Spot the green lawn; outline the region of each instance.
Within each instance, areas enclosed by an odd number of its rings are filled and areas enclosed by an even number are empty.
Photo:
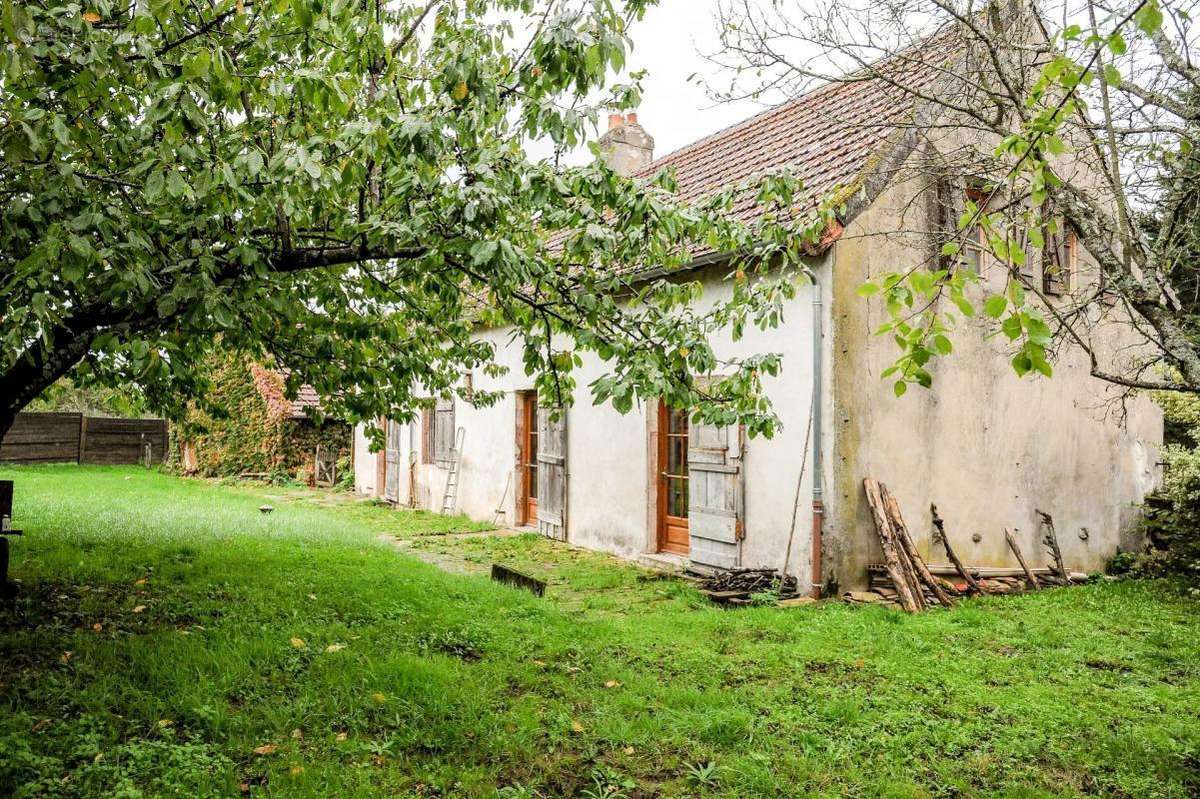
[[[910,617],[875,607],[819,606],[722,611],[706,604],[687,583],[652,577],[628,565],[527,536],[506,538],[435,535],[479,526],[296,490],[223,486],[139,470],[65,466],[0,470],[17,481],[17,523],[28,533],[15,544],[14,569],[24,588],[15,606],[0,610],[0,796],[557,797],[779,796],[1012,797],[1089,795],[1187,797],[1200,793],[1200,607],[1161,582],[1105,584],[965,603],[959,609]],[[544,600],[491,583],[485,576],[444,572],[413,555],[482,568],[498,559],[549,580]]]

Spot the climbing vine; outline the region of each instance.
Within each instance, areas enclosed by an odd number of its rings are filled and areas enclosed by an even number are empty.
[[[183,420],[176,426],[179,454],[177,459],[179,470],[204,476],[229,476],[251,474],[276,480],[290,479],[311,482],[316,447],[336,451],[340,459],[348,458],[351,442],[351,426],[338,420],[314,418],[291,419],[291,403],[286,397],[283,376],[240,353],[220,352],[210,357],[209,388],[201,399],[191,403]]]

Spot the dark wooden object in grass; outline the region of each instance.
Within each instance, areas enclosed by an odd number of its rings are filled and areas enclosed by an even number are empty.
[[[539,597],[544,596],[546,586],[545,582],[529,576],[500,564],[492,564],[491,579],[508,585],[526,590]]]
[[[958,573],[972,590],[981,594],[986,593],[979,582],[964,565],[951,545],[945,530],[944,521],[939,514],[936,504],[931,503],[930,507],[932,516],[933,530],[934,539],[942,544],[948,558]]]
[[[1040,584],[1027,563],[1010,529],[1004,527],[1004,534],[1007,542],[1017,559],[1025,575],[1027,582],[1032,590],[1040,589]]]
[[[8,581],[8,572],[10,556],[10,548],[8,536],[17,536],[22,535],[22,531],[11,528],[13,493],[13,481],[7,480],[0,480],[0,596],[7,597],[15,594],[15,585]]]

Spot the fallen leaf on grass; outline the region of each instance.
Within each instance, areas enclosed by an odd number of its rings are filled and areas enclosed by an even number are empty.
[[[581,733],[585,731],[585,727],[580,721],[576,720],[572,720],[571,727],[572,731],[576,733]]]
[[[100,623],[94,623],[92,626],[92,631],[99,632],[103,630],[103,625]]]
[[[335,643],[328,645],[325,649],[325,653],[334,653],[346,648],[347,645],[343,643]]]
[[[293,765],[289,770],[289,774],[294,777],[298,776],[304,772],[304,767],[300,765]]]
[[[312,594],[311,593],[307,595],[307,598],[314,601],[317,600],[317,596],[314,594]]]
[[[97,23],[101,21],[101,16],[94,11],[87,11],[82,14],[82,18],[87,22],[93,24]],[[131,477],[125,477],[126,481]]]
[[[622,751],[627,755],[633,755],[635,751],[634,746],[625,746]]]
[[[166,728],[171,726],[175,723],[170,719],[162,719],[157,722],[157,726],[161,728]]]
[[[290,645],[294,648],[299,649],[303,649],[307,647],[306,642],[302,639],[298,637],[292,637],[290,640]]]
[[[335,736],[335,740],[339,742],[343,742],[347,740],[348,736],[347,732],[340,732]]]
[[[619,681],[615,680],[609,680],[604,683],[604,687],[609,689],[614,688],[620,687],[622,685]]]
[[[273,754],[277,751],[278,747],[275,743],[268,743],[255,748],[253,751],[254,755],[265,756]]]
[[[295,728],[291,733],[291,738],[298,740],[303,740],[303,734],[300,728]]]
[[[532,661],[536,666],[542,667],[546,666],[546,662],[541,660],[536,659]]]
[[[38,733],[50,726],[52,723],[52,719],[43,719],[35,724],[31,729],[31,733]]]
[[[137,605],[132,609],[132,613],[136,614],[140,614],[146,610],[146,605]]]
[[[147,581],[145,578],[143,578],[136,580],[133,584],[136,586],[141,586],[145,585]]]
[[[60,662],[63,664],[67,664],[73,656],[73,651],[69,650],[64,651],[60,657]]]

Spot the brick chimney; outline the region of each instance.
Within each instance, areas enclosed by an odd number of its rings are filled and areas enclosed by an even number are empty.
[[[610,114],[608,131],[601,136],[599,143],[601,154],[607,164],[616,172],[627,177],[638,171],[652,162],[654,142],[638,122],[636,113],[629,113],[623,116],[619,114]]]

